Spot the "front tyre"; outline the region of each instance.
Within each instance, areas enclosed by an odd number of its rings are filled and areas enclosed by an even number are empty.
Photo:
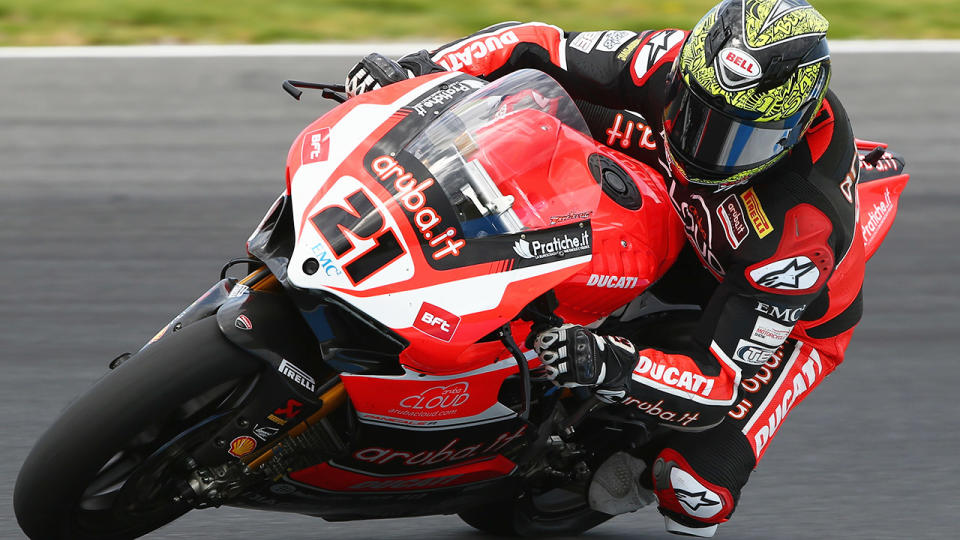
[[[183,444],[192,439],[182,436],[176,444],[167,444],[187,429],[210,417],[236,383],[258,371],[260,363],[227,341],[218,328],[215,317],[208,317],[165,337],[131,358],[109,373],[69,407],[39,439],[21,468],[14,492],[14,509],[21,528],[32,539],[116,540],[139,537],[175,519],[191,509],[186,503],[173,501],[174,485],[175,475],[165,473],[171,457],[184,451]]]

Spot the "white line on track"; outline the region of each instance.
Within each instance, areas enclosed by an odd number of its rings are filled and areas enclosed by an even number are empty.
[[[0,47],[0,59],[20,58],[31,59],[54,58],[137,58],[274,57],[358,57],[374,51],[390,56],[398,56],[422,49],[433,49],[441,44],[433,42],[391,42],[383,43],[360,43],[237,45],[143,45],[121,46],[57,47]],[[836,40],[829,43],[833,53],[849,54],[906,53],[960,53],[960,40]]]

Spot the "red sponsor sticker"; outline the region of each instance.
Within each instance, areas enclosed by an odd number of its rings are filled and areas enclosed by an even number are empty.
[[[749,234],[749,229],[747,225],[744,211],[739,199],[734,195],[729,195],[716,210],[721,222],[727,239],[732,248],[736,249]]]
[[[424,302],[413,325],[413,327],[437,339],[447,342],[451,341],[461,321],[460,317],[432,304]]]
[[[288,399],[285,405],[276,409],[272,414],[285,420],[289,420],[297,416],[301,411],[303,404],[295,399]]]
[[[305,134],[302,140],[302,148],[301,163],[304,165],[318,162],[325,161],[329,158],[330,131],[330,127],[323,127]]]

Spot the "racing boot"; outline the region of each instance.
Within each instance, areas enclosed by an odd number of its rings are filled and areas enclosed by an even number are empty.
[[[641,460],[621,451],[613,454],[596,470],[588,490],[588,499],[590,507],[594,510],[608,514],[615,515],[635,511],[656,501],[653,492],[640,486],[641,477],[646,469],[646,464]]]

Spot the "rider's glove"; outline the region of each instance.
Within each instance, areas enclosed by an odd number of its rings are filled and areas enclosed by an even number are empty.
[[[345,84],[347,94],[351,97],[380,88],[384,86],[410,78],[445,70],[445,69],[431,61],[429,54],[425,49],[421,51],[405,56],[398,63],[378,53],[369,54],[360,60],[348,73]]]
[[[583,386],[594,387],[594,391],[598,398],[609,403],[621,400],[625,395],[631,372],[638,362],[638,357],[635,347],[626,339],[608,336],[599,336],[581,326],[569,324],[539,332],[534,342],[533,346],[544,365],[548,379],[558,386],[570,387]]]
[[[380,88],[387,85],[407,79],[412,75],[396,62],[378,53],[372,53],[363,58],[348,72],[345,84],[347,94],[351,97]]]

